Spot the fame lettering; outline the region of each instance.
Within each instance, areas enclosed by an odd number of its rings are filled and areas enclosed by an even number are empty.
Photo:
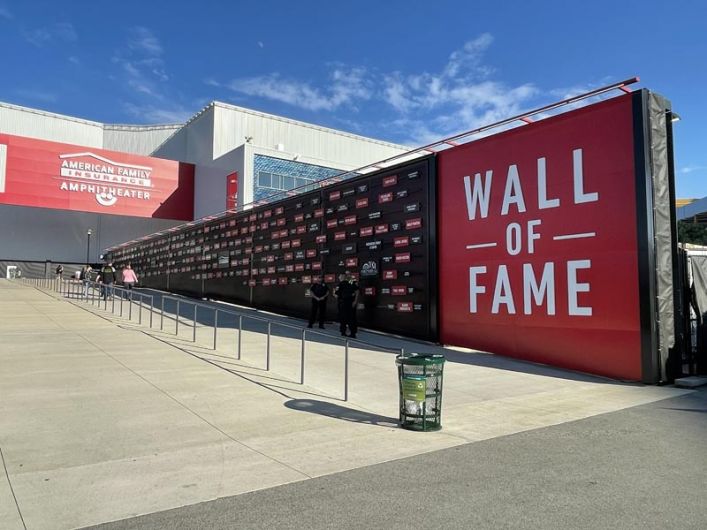
[[[379,194],[378,199],[378,203],[385,203],[392,202],[393,200],[393,195],[392,191],[387,193]]]

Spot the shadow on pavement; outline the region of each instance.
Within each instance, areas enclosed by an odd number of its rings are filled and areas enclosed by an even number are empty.
[[[287,408],[294,410],[312,413],[343,420],[348,421],[386,427],[398,427],[399,423],[397,419],[357,410],[327,402],[309,399],[293,399],[284,403]]]

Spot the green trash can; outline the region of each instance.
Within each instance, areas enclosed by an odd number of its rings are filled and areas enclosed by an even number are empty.
[[[441,429],[443,373],[445,358],[442,354],[425,354],[411,353],[396,356],[396,364],[398,368],[400,399],[400,424],[403,429],[421,431],[435,431]]]

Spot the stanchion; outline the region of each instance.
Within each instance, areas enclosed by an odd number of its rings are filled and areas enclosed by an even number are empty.
[[[217,341],[218,319],[218,311],[216,308],[214,311],[214,322],[213,343],[213,348],[216,352],[217,348]]]
[[[161,305],[160,324],[160,331],[163,331],[164,311],[164,299],[165,299],[164,295],[161,295]]]
[[[301,353],[301,365],[300,384],[304,384],[305,374],[305,356],[306,334],[306,328],[302,330]]]
[[[133,298],[133,294],[131,290],[129,297],[129,321],[131,321],[132,315]]]
[[[179,336],[178,335],[179,324],[180,310],[180,300],[177,300],[176,317],[175,335]]]
[[[268,321],[267,332],[267,337],[266,360],[266,371],[270,371],[270,359],[271,337],[271,323],[272,322]]]
[[[142,325],[142,315],[143,299],[142,295],[139,295],[139,325]]]
[[[193,327],[192,340],[195,344],[196,342],[196,332],[197,312],[197,306],[198,305],[194,304],[193,321]]]
[[[153,326],[153,322],[154,302],[154,296],[150,294],[150,320],[149,327],[151,330]]]
[[[239,317],[238,338],[238,342],[237,359],[240,360],[241,358],[242,335],[242,329],[243,315],[240,315]]]
[[[344,401],[348,401],[348,394],[349,372],[349,340],[347,339],[345,343],[345,356],[344,379]]]

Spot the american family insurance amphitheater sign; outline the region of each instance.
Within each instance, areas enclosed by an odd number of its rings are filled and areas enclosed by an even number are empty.
[[[650,306],[650,290],[639,287],[648,257],[641,251],[652,244],[640,235],[653,220],[648,217],[645,196],[650,180],[643,171],[641,92],[616,98],[441,152],[438,163],[439,233],[440,336],[443,343],[460,345],[544,363],[632,380],[653,379],[646,371],[646,358],[656,354],[649,327],[656,314],[641,313],[643,305]]]
[[[0,185],[0,203],[144,217],[153,217],[191,221],[193,213],[193,193],[194,169],[192,165],[178,162],[7,135],[0,135],[0,145],[5,146],[5,170],[4,189]]]

